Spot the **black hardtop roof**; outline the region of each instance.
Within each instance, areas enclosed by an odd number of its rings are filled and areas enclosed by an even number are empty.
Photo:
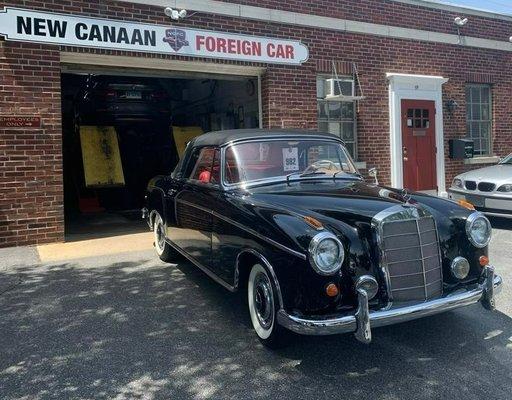
[[[231,130],[227,130],[210,132],[199,136],[192,140],[192,145],[197,147],[208,146],[222,146],[230,143],[252,139],[257,140],[268,138],[286,138],[301,137],[333,139],[342,142],[339,137],[331,134],[322,132],[309,130],[291,129],[236,129]]]

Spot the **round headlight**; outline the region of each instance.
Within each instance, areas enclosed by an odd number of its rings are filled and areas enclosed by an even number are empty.
[[[470,269],[470,266],[468,260],[462,257],[456,257],[453,261],[451,265],[451,270],[454,277],[461,280],[467,277],[469,273]]]
[[[322,275],[331,275],[337,272],[341,267],[345,256],[343,247],[340,241],[332,233],[326,232],[321,232],[312,238],[309,248],[309,256],[310,262],[315,271]]]
[[[471,243],[475,246],[479,248],[483,248],[487,246],[491,240],[492,234],[492,227],[489,221],[482,213],[476,212],[469,216],[466,222],[466,231],[469,239]]]

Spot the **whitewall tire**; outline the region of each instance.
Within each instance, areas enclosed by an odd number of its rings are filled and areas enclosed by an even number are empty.
[[[249,312],[253,328],[261,342],[265,345],[273,348],[282,346],[285,334],[284,329],[277,322],[277,313],[279,309],[278,300],[275,286],[267,270],[260,264],[255,264],[251,269],[248,280],[247,291]]]
[[[154,215],[153,224],[154,247],[157,254],[162,261],[169,262],[174,261],[177,255],[175,251],[166,241],[166,229],[165,224],[162,218],[159,213],[155,211]]]

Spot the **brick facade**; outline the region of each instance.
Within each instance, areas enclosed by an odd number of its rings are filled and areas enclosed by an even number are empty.
[[[444,109],[444,120],[447,186],[454,176],[465,169],[463,162],[450,160],[447,155],[449,138],[463,137],[466,131],[465,84],[469,82],[490,82],[493,86],[493,146],[497,156],[512,152],[512,56],[510,52],[398,39],[255,21],[197,13],[178,24],[183,26],[300,40],[309,47],[310,59],[301,66],[267,65],[262,81],[263,118],[265,127],[317,128],[316,76],[332,59],[342,65],[356,64],[366,99],[358,105],[358,149],[360,159],[367,162],[368,167],[378,166],[381,183],[390,184],[389,110],[388,85],[385,74],[389,72],[442,76],[450,79],[443,89],[443,102],[454,99],[460,106],[452,113]],[[60,241],[64,238],[60,72],[59,51],[67,51],[168,59],[170,56],[5,42],[0,38],[0,114],[25,115],[41,115],[43,123],[42,129],[0,129],[0,246],[20,245]],[[231,2],[333,17],[455,34],[453,22],[456,13],[413,6],[386,0],[331,0],[327,1],[267,0],[252,1],[232,0]],[[8,6],[158,24],[169,23],[160,7],[110,1],[52,0],[46,1],[0,1],[0,7]],[[464,33],[470,36],[505,41],[512,33],[512,22],[474,16],[470,16],[471,21]],[[205,62],[245,63],[204,59]]]

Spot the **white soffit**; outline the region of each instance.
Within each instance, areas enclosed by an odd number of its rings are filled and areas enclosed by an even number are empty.
[[[460,45],[458,35],[378,24],[314,15],[279,10],[253,6],[241,5],[233,3],[227,3],[215,0],[122,0],[125,2],[162,7],[162,15],[164,7],[169,7],[225,16],[243,18],[260,21],[326,29],[345,32],[383,36],[397,39],[414,40],[437,43]],[[464,46],[506,51],[512,51],[512,43],[508,42],[508,37],[503,41],[473,37],[463,36],[462,41]],[[393,0],[412,3],[418,5],[418,1],[408,0]],[[423,1],[424,5],[428,3]]]
[[[103,66],[108,67],[123,68],[146,69],[169,71],[183,71],[197,73],[220,74],[225,75],[248,76],[252,77],[261,75],[265,72],[265,68],[260,67],[244,66],[227,64],[215,63],[206,64],[199,61],[185,61],[168,59],[143,57],[115,56],[98,54],[67,52],[61,52],[60,57],[61,64]]]

